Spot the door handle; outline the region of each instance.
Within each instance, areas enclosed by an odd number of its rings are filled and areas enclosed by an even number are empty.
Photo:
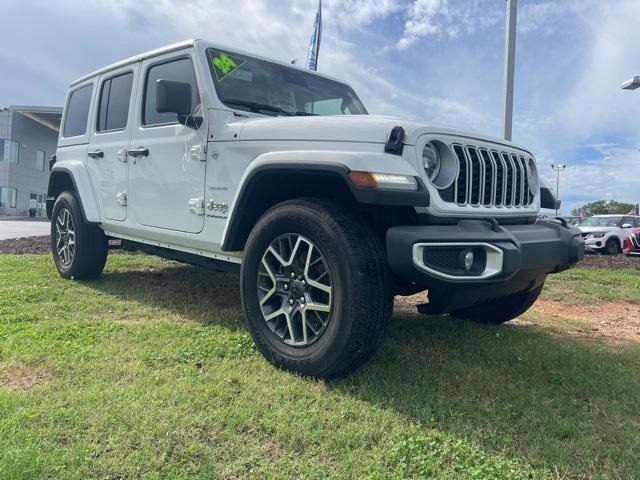
[[[94,151],[88,152],[88,156],[94,159],[99,158],[103,158],[104,156],[104,152],[100,150],[96,150]]]
[[[135,157],[145,157],[149,155],[149,150],[148,148],[140,147],[142,148],[131,149],[127,150],[127,154],[130,156]]]

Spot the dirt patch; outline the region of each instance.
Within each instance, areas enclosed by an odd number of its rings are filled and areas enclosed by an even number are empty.
[[[40,237],[33,237],[23,238],[4,240],[0,241],[0,254],[37,254],[48,253],[50,250],[50,236],[42,236]]]
[[[612,256],[596,254],[586,254],[584,260],[578,264],[578,268],[597,269],[633,269],[640,270],[640,256],[626,256],[622,255]]]
[[[555,319],[566,319],[574,321],[570,324],[564,325],[570,333],[607,338],[614,341],[626,343],[640,343],[640,305],[628,303],[617,303],[609,302],[591,305],[568,306],[554,301],[547,301],[539,300],[533,307],[533,311]],[[518,319],[515,323],[533,323]]]
[[[532,312],[542,314],[543,318],[537,319],[533,316],[520,317],[509,324],[519,325],[536,325],[544,327],[546,323],[544,317],[550,318],[554,320],[551,326],[556,331],[561,324],[561,331],[571,334],[593,338],[602,338],[615,343],[629,343],[640,344],[640,304],[607,302],[599,304],[577,305],[569,306],[555,301],[539,300],[532,307]],[[397,297],[395,301],[394,315],[418,314],[415,306],[425,301],[426,294],[419,294],[411,297]]]
[[[40,236],[38,237],[32,237],[4,240],[0,240],[0,254],[14,254],[18,255],[31,254],[50,254],[50,236]],[[132,252],[125,252],[121,250],[110,250],[109,254],[120,253],[134,253]],[[110,245],[115,246],[119,245],[119,240],[110,240]]]
[[[0,365],[0,388],[12,390],[24,393],[35,390],[40,390],[55,377],[53,371],[44,367],[22,364],[10,364],[8,365]]]

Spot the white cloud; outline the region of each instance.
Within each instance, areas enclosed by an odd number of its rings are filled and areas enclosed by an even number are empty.
[[[455,38],[464,33],[472,33],[492,27],[502,19],[502,10],[496,7],[496,3],[486,0],[471,0],[450,2],[449,0],[414,0],[406,12],[406,20],[402,37],[398,41],[396,45],[398,49],[404,50],[416,44],[424,37],[447,38]]]

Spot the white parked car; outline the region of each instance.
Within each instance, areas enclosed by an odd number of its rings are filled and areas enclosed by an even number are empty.
[[[585,241],[587,250],[594,252],[603,253],[609,255],[616,255],[622,253],[626,238],[630,237],[634,229],[640,227],[640,217],[628,215],[597,215],[585,219],[579,226]]]
[[[52,221],[51,246],[56,265],[63,278],[90,279],[102,274],[110,238],[120,239],[125,247],[213,269],[239,271],[242,303],[248,326],[259,350],[275,365],[310,376],[332,377],[348,373],[371,357],[382,341],[391,317],[394,297],[430,290],[424,313],[451,313],[457,317],[495,324],[513,319],[528,309],[538,297],[547,275],[568,269],[584,256],[584,244],[579,231],[563,223],[536,221],[540,207],[558,208],[550,188],[540,185],[534,156],[526,149],[498,139],[386,117],[371,116],[352,88],[336,79],[287,64],[197,40],[173,45],[116,63],[73,82],[67,96],[56,157],[52,166],[47,212]]]

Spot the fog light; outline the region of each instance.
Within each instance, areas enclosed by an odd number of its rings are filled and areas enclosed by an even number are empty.
[[[475,256],[473,251],[471,250],[464,250],[461,255],[462,265],[466,271],[470,271],[472,268],[474,264],[475,260]]]

